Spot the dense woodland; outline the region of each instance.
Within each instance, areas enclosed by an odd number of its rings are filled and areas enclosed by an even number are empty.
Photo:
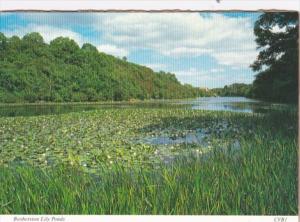
[[[9,38],[0,32],[0,102],[35,102],[39,101],[62,102],[95,101],[111,100],[150,99],[165,99],[194,97],[203,95],[205,91],[187,84],[183,85],[177,80],[174,74],[162,72],[155,72],[146,67],[127,62],[125,58],[121,59],[99,52],[94,45],[86,43],[80,48],[76,42],[68,38],[59,37],[55,39],[48,44],[45,43],[42,36],[38,33],[30,33],[26,35],[21,39],[15,36]]]

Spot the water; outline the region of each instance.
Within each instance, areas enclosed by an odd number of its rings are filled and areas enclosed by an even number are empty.
[[[281,108],[286,107],[286,105],[269,103],[243,97],[201,97],[201,98],[185,100],[171,100],[146,102],[136,103],[124,102],[120,103],[92,104],[60,104],[62,105],[53,104],[41,105],[43,104],[17,105],[6,105],[4,104],[0,106],[0,116],[29,116],[44,115],[59,114],[73,112],[77,112],[93,110],[100,109],[111,109],[140,108],[181,108],[188,109],[209,110],[241,112],[254,113],[263,113],[269,110]]]
[[[16,105],[6,105],[4,104],[0,105],[0,117],[3,116],[13,117],[18,116],[30,116],[45,115],[64,114],[62,113],[79,112],[102,109],[117,109],[140,108],[154,108],[177,107],[181,107],[185,105],[173,104],[172,105],[159,101],[161,102],[141,103],[130,103],[128,102],[99,104],[101,103],[89,104],[80,103],[76,104],[38,104]]]
[[[196,131],[186,133],[184,136],[173,136],[163,135],[148,137],[143,138],[140,142],[147,144],[156,145],[169,145],[188,144],[195,144],[206,145],[206,141],[205,140],[208,134],[209,133],[205,130],[201,129],[194,130]]]
[[[201,110],[224,111],[242,112],[249,113],[262,113],[266,112],[270,110],[282,108],[286,107],[286,105],[282,104],[276,104],[268,102],[264,102],[259,100],[251,99],[243,97],[202,97],[194,100],[188,100],[180,102],[180,104],[184,104],[191,105],[192,110],[193,109]]]

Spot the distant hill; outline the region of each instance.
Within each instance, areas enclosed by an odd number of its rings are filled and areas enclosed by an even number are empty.
[[[97,101],[109,100],[152,99],[169,99],[194,97],[205,94],[201,89],[193,87],[187,84],[183,85],[177,80],[174,74],[162,72],[155,72],[147,67],[128,62],[126,58],[121,59],[99,52],[96,47],[88,43],[85,44],[81,47],[72,39],[61,37],[56,38],[48,44],[45,43],[42,36],[38,33],[30,33],[21,38],[14,36],[9,38],[0,32],[0,102],[35,102],[39,101],[62,102]]]

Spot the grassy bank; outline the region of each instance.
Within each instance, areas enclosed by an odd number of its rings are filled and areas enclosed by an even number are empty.
[[[0,145],[1,149],[0,184],[0,213],[63,214],[252,214],[272,214],[297,215],[297,117],[295,113],[275,113],[264,115],[254,115],[220,112],[167,109],[133,109],[123,110],[98,111],[51,116],[0,118]],[[185,155],[187,151],[205,151],[203,144],[155,145],[134,142],[139,138],[156,135],[162,132],[172,136],[199,128],[204,128],[211,131],[206,141],[212,149],[204,155],[195,155],[191,152]],[[178,154],[175,159],[167,164],[160,161],[164,155]],[[238,141],[240,149],[234,150],[232,145],[233,141]],[[163,154],[162,149],[173,150]],[[221,128],[225,121],[227,128]]]

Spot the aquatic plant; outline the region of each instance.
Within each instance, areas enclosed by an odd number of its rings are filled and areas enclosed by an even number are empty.
[[[297,114],[293,112],[277,112],[260,115],[174,109],[125,109],[123,110],[104,110],[49,116],[0,118],[0,198],[0,213],[69,214],[246,214],[293,215],[297,214]],[[143,144],[144,137],[164,135],[183,137],[188,133],[193,133],[201,128],[208,132],[207,144],[169,144],[165,145]],[[209,153],[204,151],[209,147]],[[175,157],[168,159],[163,157]]]

